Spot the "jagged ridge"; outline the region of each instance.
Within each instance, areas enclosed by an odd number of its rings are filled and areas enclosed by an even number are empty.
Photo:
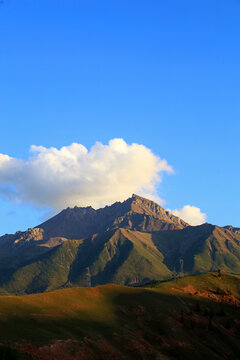
[[[46,237],[54,237],[58,236],[75,239],[89,237],[96,233],[101,233],[107,230],[119,228],[121,227],[135,230],[147,232],[163,230],[168,230],[181,229],[189,225],[179,218],[173,215],[154,202],[134,194],[132,197],[123,202],[117,202],[110,206],[108,206],[96,210],[91,207],[80,208],[82,207],[67,208],[57,215],[39,226],[38,227],[44,230]]]

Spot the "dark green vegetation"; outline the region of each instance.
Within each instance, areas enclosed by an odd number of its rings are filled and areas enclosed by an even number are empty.
[[[92,288],[75,288],[58,290],[53,292],[21,296],[0,297],[0,333],[2,346],[6,343],[23,355],[27,355],[33,359],[44,360],[60,359],[64,360],[119,359],[203,359],[239,359],[240,348],[240,277],[226,274],[211,273],[211,274],[191,276],[173,281],[151,284],[147,287],[125,287],[117,285],[108,285]]]
[[[173,277],[173,271],[180,272],[180,258],[183,262],[183,269],[185,274],[204,273],[221,269],[236,274],[240,274],[240,235],[237,229],[230,226],[223,228],[209,224],[204,224],[200,226],[190,226],[153,202],[149,200],[134,195],[123,203],[117,203],[95,211],[92,207],[67,209],[36,228],[10,235],[6,235],[0,238],[0,295],[25,294],[48,291],[65,287],[82,286],[93,286],[110,283],[125,285],[145,283],[154,280],[169,279]]]
[[[23,353],[18,351],[18,350],[11,348],[11,345],[0,345],[0,359],[3,360],[31,360],[32,358],[32,356]]]

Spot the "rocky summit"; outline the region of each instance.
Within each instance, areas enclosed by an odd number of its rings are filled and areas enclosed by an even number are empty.
[[[65,287],[86,286],[93,286],[110,283],[126,285],[135,285],[157,280],[169,279],[177,273],[191,274],[202,273],[221,269],[240,275],[240,235],[238,229],[229,226],[222,228],[208,223],[198,226],[191,226],[154,202],[134,194],[131,198],[96,210],[91,207],[80,207],[68,208],[36,227],[26,231],[0,237],[0,294],[23,294],[48,291]]]
[[[117,202],[110,206],[106,206],[96,210],[91,207],[80,207],[68,208],[49,220],[38,226],[38,228],[43,229],[46,237],[55,237],[57,236],[75,239],[92,236],[94,234],[103,232],[110,229],[125,228],[136,231],[140,231],[147,232],[165,230],[172,230],[181,229],[189,225],[179,218],[173,215],[154,202],[134,194],[133,193],[132,197],[123,202]]]

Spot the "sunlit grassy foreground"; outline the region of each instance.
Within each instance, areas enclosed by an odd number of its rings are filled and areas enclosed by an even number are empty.
[[[108,285],[91,288],[75,288],[59,290],[53,292],[19,296],[6,296],[0,297],[0,335],[2,344],[9,344],[34,357],[38,355],[38,359],[53,359],[59,351],[64,359],[99,359],[96,354],[100,352],[103,358],[142,358],[158,358],[162,356],[169,358],[191,359],[193,352],[195,358],[221,359],[231,355],[231,359],[235,359],[240,351],[239,339],[240,331],[240,313],[239,309],[240,289],[240,277],[222,274],[220,278],[215,274],[207,274],[183,278],[173,281],[151,284],[147,287],[136,288],[113,285]]]

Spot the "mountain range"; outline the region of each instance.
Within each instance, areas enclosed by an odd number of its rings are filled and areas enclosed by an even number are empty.
[[[151,281],[169,279],[177,273],[192,274],[205,273],[219,269],[236,274],[240,274],[240,230],[231,226],[221,227],[207,223],[197,226],[191,226],[154,202],[134,194],[132,197],[123,202],[117,202],[110,206],[95,210],[91,207],[80,207],[68,208],[35,228],[31,228],[24,232],[19,231],[13,234],[0,237],[0,295],[17,294],[25,294],[49,291],[66,287],[85,286],[94,286],[110,283],[125,285],[135,285]]]

